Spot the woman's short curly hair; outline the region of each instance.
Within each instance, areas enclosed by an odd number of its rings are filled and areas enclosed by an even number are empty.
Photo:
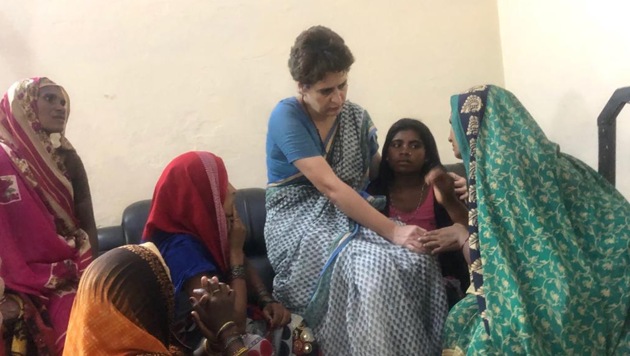
[[[314,26],[300,33],[291,49],[290,56],[288,63],[293,79],[299,83],[307,85],[313,84],[323,79],[327,73],[335,73],[349,71],[350,67],[354,63],[354,58],[350,50],[345,44],[343,38],[329,28],[322,26]]]

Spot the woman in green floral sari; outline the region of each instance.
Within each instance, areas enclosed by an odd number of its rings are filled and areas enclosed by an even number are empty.
[[[513,94],[496,86],[481,86],[451,98],[453,132],[451,136],[455,153],[460,152],[467,168],[469,187],[469,241],[473,285],[467,297],[453,308],[446,323],[444,337],[444,355],[517,354],[539,355],[582,354],[591,355],[630,354],[630,204],[618,191],[588,166],[575,158],[560,152],[557,144],[550,142],[530,115]]]

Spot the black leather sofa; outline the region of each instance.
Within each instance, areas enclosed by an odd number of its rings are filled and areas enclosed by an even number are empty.
[[[257,270],[270,291],[274,274],[266,254],[266,247],[264,239],[264,225],[266,216],[265,203],[265,190],[261,188],[246,188],[237,191],[235,199],[236,208],[247,230],[247,235],[244,246],[244,251],[249,261]],[[142,233],[148,217],[151,200],[141,200],[131,204],[123,211],[121,225],[98,228],[99,253],[101,254],[111,249],[127,244],[141,244]]]
[[[237,191],[235,201],[236,207],[242,221],[247,229],[247,235],[244,246],[244,252],[250,262],[259,273],[267,288],[271,291],[274,273],[267,257],[264,235],[264,226],[266,217],[265,202],[265,190],[261,188],[245,188]],[[101,254],[113,248],[127,244],[137,244],[141,242],[142,233],[148,216],[151,200],[142,200],[131,204],[123,211],[121,225],[98,228],[99,251]],[[465,174],[463,164],[445,165],[446,169],[462,176]]]

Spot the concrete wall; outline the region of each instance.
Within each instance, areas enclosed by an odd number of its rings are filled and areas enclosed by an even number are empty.
[[[563,151],[581,159],[597,170],[598,162],[598,140],[596,119],[612,94],[617,88],[630,86],[630,20],[630,3],[626,1],[605,0],[601,1],[575,0],[558,0],[552,1],[532,0],[524,1],[498,0],[505,84],[523,103],[538,122],[550,139],[560,144]],[[630,105],[626,105],[618,118],[617,133],[617,188],[630,200]]]
[[[329,26],[343,36],[357,59],[350,75],[349,98],[368,109],[380,131],[381,144],[391,123],[402,117],[422,118],[436,134],[444,162],[454,162],[447,139],[449,95],[481,83],[504,84],[496,0],[469,1],[463,0],[442,1],[414,0],[396,2],[344,0],[300,1],[192,0],[170,1],[141,0],[41,1],[3,1],[0,13],[0,88],[8,88],[12,82],[22,77],[47,76],[63,85],[71,96],[72,108],[67,134],[82,156],[89,174],[98,226],[118,223],[123,209],[133,201],[150,197],[161,170],[174,156],[189,150],[210,150],[222,156],[226,162],[231,180],[236,187],[266,186],[264,145],[268,115],[277,101],[298,91],[287,70],[288,52],[295,38],[302,30],[317,24]]]

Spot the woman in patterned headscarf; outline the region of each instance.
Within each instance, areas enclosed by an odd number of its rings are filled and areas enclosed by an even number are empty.
[[[463,158],[468,171],[469,189],[469,235],[470,256],[474,290],[450,312],[445,331],[444,355],[505,354],[554,355],[561,354],[577,354],[600,355],[630,353],[630,327],[628,323],[630,303],[630,205],[617,190],[583,162],[559,151],[558,145],[549,141],[533,119],[513,94],[496,86],[481,86],[451,98],[452,140],[455,154]]]
[[[81,160],[64,135],[69,112],[69,99],[64,89],[46,78],[20,80],[11,86],[0,102],[0,232],[0,257],[3,261],[0,276],[6,282],[7,294],[6,303],[11,303],[17,312],[5,317],[6,330],[3,334],[8,352],[27,353],[58,354],[63,348],[69,314],[80,275],[92,258],[91,241],[96,241],[96,231],[87,179]],[[15,322],[7,323],[7,319],[17,319]]]

